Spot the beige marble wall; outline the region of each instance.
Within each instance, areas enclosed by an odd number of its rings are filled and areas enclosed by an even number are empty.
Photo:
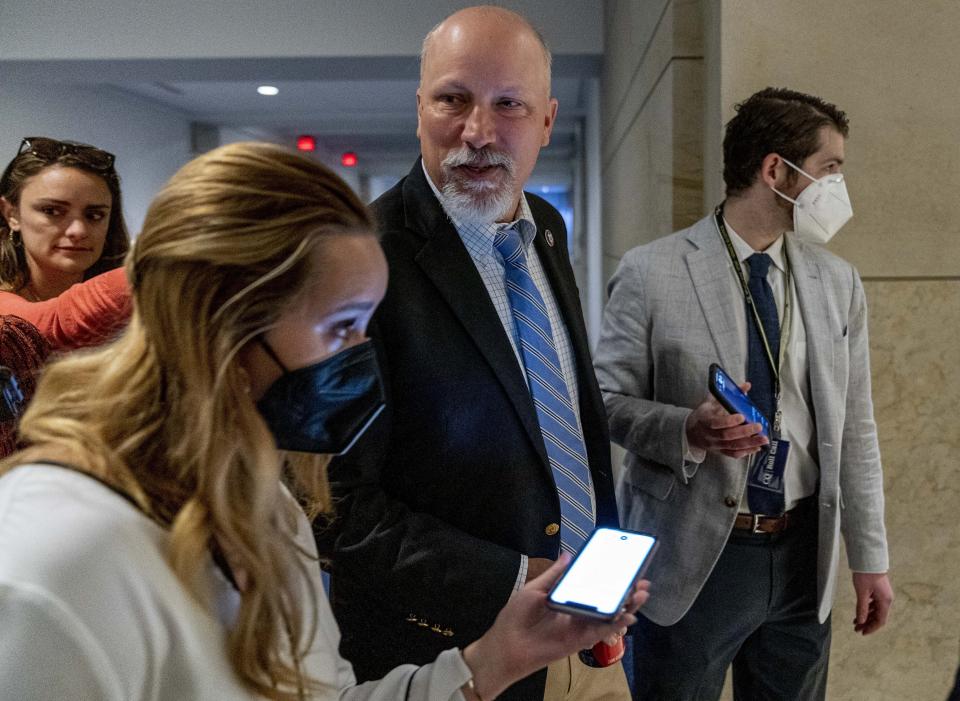
[[[958,426],[957,398],[960,394],[960,281],[866,281],[865,286],[870,312],[874,404],[884,466],[892,578],[897,596],[892,619],[885,631],[865,639],[855,635],[848,623],[855,605],[851,586],[841,579],[835,613],[830,698],[835,701],[858,701],[862,699],[944,699],[960,656],[960,525],[957,512],[960,507],[960,430]]]
[[[620,258],[631,247],[659,237],[698,219],[702,205],[702,168],[700,154],[702,148],[703,80],[702,4],[697,0],[615,0],[604,3],[605,23],[605,57],[602,84],[602,150],[604,257],[604,275],[608,279]]]
[[[719,31],[718,53],[707,60],[719,63],[719,112],[707,116],[709,122],[725,122],[733,115],[732,104],[769,85],[786,86],[816,94],[835,102],[848,113],[851,123],[844,169],[855,215],[830,249],[856,264],[864,276],[958,276],[960,272],[960,65],[960,3],[956,0],[802,0],[705,0],[717,16],[713,29]],[[720,177],[714,168],[706,177]]]

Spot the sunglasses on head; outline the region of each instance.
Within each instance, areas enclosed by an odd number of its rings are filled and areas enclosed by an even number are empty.
[[[18,156],[28,152],[45,161],[53,162],[63,156],[74,156],[85,165],[97,171],[109,171],[113,169],[115,158],[113,154],[90,145],[71,141],[63,141],[45,137],[27,137],[22,139],[17,154]]]

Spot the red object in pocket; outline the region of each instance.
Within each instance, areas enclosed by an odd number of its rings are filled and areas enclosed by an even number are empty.
[[[580,659],[585,665],[600,668],[609,666],[619,661],[623,658],[625,649],[622,636],[620,637],[615,644],[609,645],[601,641],[597,643],[589,650],[580,650],[579,655]]]

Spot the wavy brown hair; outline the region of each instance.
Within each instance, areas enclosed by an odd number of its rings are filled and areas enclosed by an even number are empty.
[[[21,436],[35,454],[50,444],[77,456],[80,467],[129,494],[148,515],[170,529],[169,562],[182,582],[203,600],[199,579],[211,549],[219,549],[246,579],[237,623],[229,633],[229,652],[236,674],[252,691],[271,699],[298,699],[319,685],[304,675],[300,662],[316,631],[302,621],[316,621],[316,602],[307,596],[307,564],[291,533],[297,505],[283,495],[282,476],[311,518],[330,505],[323,456],[280,454],[252,399],[237,353],[252,339],[265,332],[322,271],[311,267],[311,254],[336,234],[372,235],[373,224],[366,208],[337,175],[316,162],[268,144],[246,143],[221,147],[186,164],[154,199],[128,260],[127,271],[133,286],[134,313],[127,331],[113,344],[95,351],[76,353],[49,366],[21,426]],[[0,469],[24,462],[26,455],[9,459]]]
[[[112,199],[104,247],[100,257],[83,275],[85,280],[123,265],[124,258],[130,246],[130,236],[124,219],[120,179],[112,165],[107,169],[92,167],[81,154],[66,152],[52,160],[39,157],[28,150],[16,156],[8,165],[0,179],[0,196],[14,205],[19,205],[21,193],[28,180],[50,167],[76,168],[101,178],[109,189]],[[0,212],[0,289],[17,292],[30,282],[30,275],[23,247],[15,238],[4,216]]]

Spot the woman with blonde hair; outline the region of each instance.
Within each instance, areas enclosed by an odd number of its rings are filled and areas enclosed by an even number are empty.
[[[646,596],[645,583],[637,586],[625,610],[612,624],[558,613],[545,608],[546,593],[566,564],[565,558],[511,599],[488,633],[462,650],[447,650],[430,665],[398,667],[380,681],[356,685],[351,666],[337,655],[339,634],[320,584],[315,547],[307,517],[329,510],[324,456],[345,451],[379,412],[383,402],[374,352],[364,330],[386,287],[386,265],[367,210],[341,180],[321,165],[271,145],[237,144],[216,149],[184,166],[154,200],[126,266],[133,290],[133,318],[122,338],[105,348],[75,354],[49,366],[20,428],[27,449],[0,464],[0,686],[10,698],[171,699],[491,699],[516,680],[548,663],[622,631]]]

